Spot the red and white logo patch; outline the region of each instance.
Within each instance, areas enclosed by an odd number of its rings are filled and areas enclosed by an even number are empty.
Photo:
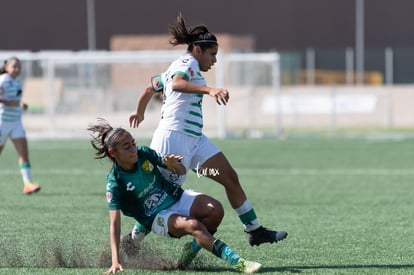
[[[108,203],[110,203],[112,199],[112,193],[110,192],[106,192],[106,198]]]

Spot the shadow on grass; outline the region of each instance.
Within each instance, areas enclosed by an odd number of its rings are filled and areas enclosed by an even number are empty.
[[[403,269],[413,269],[414,265],[384,265],[375,264],[371,265],[327,265],[305,266],[289,266],[277,268],[266,267],[262,268],[258,274],[265,273],[290,272],[288,273],[301,273],[304,271],[315,270],[329,270],[327,269],[336,270],[342,270],[363,269],[367,271],[370,269],[398,270]],[[210,272],[219,273],[230,272],[234,271],[231,267],[221,267],[197,264],[184,271],[185,272],[192,272],[197,273]]]
[[[303,266],[293,266],[277,267],[273,268],[265,267],[261,269],[261,273],[285,272],[296,273],[300,273],[305,270],[313,270],[322,269],[320,270],[333,269],[343,270],[350,269],[386,269],[390,270],[395,269],[393,270],[406,269],[414,269],[414,264],[403,264],[399,265],[395,264],[370,264],[362,265],[364,264],[356,265],[325,265]]]

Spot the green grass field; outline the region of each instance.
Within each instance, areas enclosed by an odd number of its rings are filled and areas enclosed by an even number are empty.
[[[287,230],[290,236],[279,244],[265,244],[259,247],[249,247],[241,225],[226,199],[222,187],[207,179],[191,174],[184,186],[212,195],[222,202],[227,212],[216,236],[232,247],[243,257],[261,262],[264,274],[414,274],[414,140],[359,139],[313,139],[261,140],[230,139],[216,141],[238,172],[242,183],[263,225]],[[0,158],[0,274],[102,274],[110,265],[108,212],[105,197],[105,177],[110,165],[107,161],[95,160],[91,146],[87,140],[64,141],[40,141],[34,140],[29,143],[34,178],[43,186],[38,194],[27,196],[23,195],[20,175],[17,166],[17,156],[9,140]],[[206,251],[202,251],[196,261],[192,270],[184,272],[171,270],[171,265],[179,256],[182,246],[190,237],[174,240],[159,237],[152,234],[145,239],[140,256],[136,260],[125,265],[127,269],[123,274],[165,274],[169,273],[198,274],[236,274],[225,263]],[[133,220],[123,216],[122,230],[125,234],[133,227]]]

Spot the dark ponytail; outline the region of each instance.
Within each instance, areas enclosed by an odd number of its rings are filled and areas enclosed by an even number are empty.
[[[90,126],[86,129],[92,132],[91,137],[92,135],[91,146],[96,150],[95,157],[97,159],[102,159],[106,157],[110,158],[113,163],[114,161],[113,157],[108,153],[108,149],[114,149],[118,144],[117,138],[122,134],[128,132],[122,128],[113,128],[105,119],[99,118],[98,123],[93,125],[88,125]]]
[[[0,75],[6,73],[6,68],[5,68],[7,64],[7,60],[5,60],[1,68],[0,69]]]
[[[184,17],[180,14],[177,18],[176,24],[169,26],[169,31],[172,37],[169,41],[171,45],[175,46],[179,45],[184,44],[188,45],[187,51],[192,51],[192,50],[196,44],[201,47],[203,51],[208,48],[218,45],[216,36],[210,32],[207,27],[203,25],[199,25],[188,28],[186,27]]]

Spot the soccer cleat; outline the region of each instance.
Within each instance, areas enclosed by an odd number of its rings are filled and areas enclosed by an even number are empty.
[[[186,242],[183,248],[183,251],[179,260],[178,261],[177,265],[179,270],[185,270],[191,263],[197,255],[197,251],[196,253],[192,248],[192,242],[188,242],[187,244]]]
[[[249,274],[254,273],[260,270],[262,266],[260,263],[246,260],[242,258],[240,258],[237,263],[237,264],[232,267],[239,272]]]
[[[41,188],[39,184],[31,183],[25,183],[23,189],[23,193],[27,195],[29,195],[35,192],[38,192]]]
[[[288,234],[287,232],[283,231],[275,231],[269,230],[265,228],[261,225],[259,228],[253,231],[249,232],[247,232],[247,237],[248,241],[251,246],[257,245],[258,246],[263,243],[272,243],[280,241],[286,238]]]
[[[121,236],[120,245],[121,248],[124,253],[129,257],[131,257],[136,256],[139,250],[140,246],[140,240],[136,240],[132,238],[132,233],[130,232],[129,234]]]

